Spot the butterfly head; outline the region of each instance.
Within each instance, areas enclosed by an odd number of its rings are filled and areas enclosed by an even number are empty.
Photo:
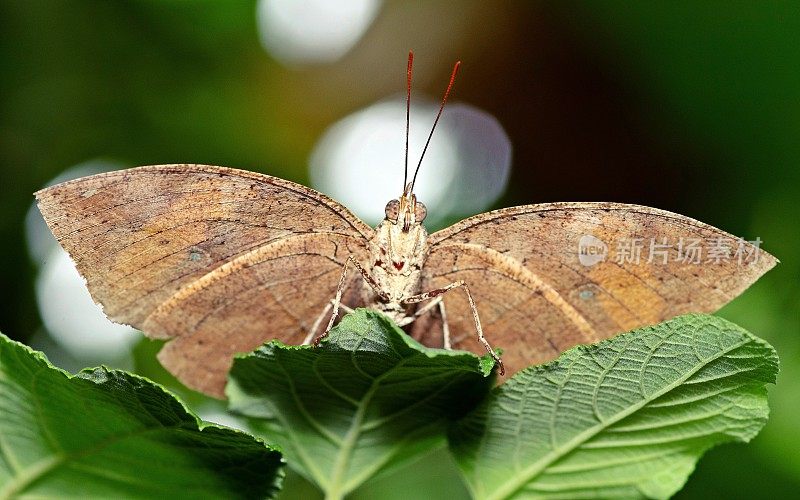
[[[448,85],[429,135],[410,183],[408,180],[408,151],[410,123],[410,106],[413,52],[409,51],[407,78],[406,121],[406,137],[404,183],[403,193],[398,199],[389,201],[385,207],[386,221],[400,227],[403,233],[409,233],[412,227],[419,227],[427,215],[427,209],[423,203],[417,201],[413,191],[418,173],[432,136],[441,115],[460,65],[460,61],[455,63]]]
[[[375,236],[370,244],[372,254],[374,258],[373,277],[387,289],[392,291],[389,295],[398,301],[400,297],[413,295],[417,277],[412,279],[413,275],[419,275],[426,248],[427,232],[422,223],[427,211],[423,203],[417,201],[409,184],[399,198],[388,202],[385,209],[386,217],[376,228]],[[400,282],[391,281],[402,277]]]
[[[416,197],[411,190],[411,185],[409,182],[404,190],[403,194],[397,199],[392,200],[388,202],[385,208],[386,221],[400,227],[403,232],[408,233],[412,226],[421,224],[424,220],[427,214],[427,210],[425,206],[422,202],[417,201]]]

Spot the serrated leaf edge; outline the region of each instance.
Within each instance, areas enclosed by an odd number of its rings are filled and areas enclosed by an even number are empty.
[[[31,357],[39,366],[41,370],[52,370],[64,377],[67,382],[76,379],[86,380],[100,386],[110,383],[117,377],[128,378],[156,388],[169,398],[175,399],[185,414],[193,418],[197,430],[201,432],[209,428],[224,430],[248,437],[263,445],[270,451],[280,451],[260,438],[240,430],[202,420],[177,396],[161,385],[143,376],[121,370],[112,369],[102,365],[95,368],[85,368],[74,375],[52,364],[44,353],[12,339],[0,332],[0,344],[6,344]],[[79,453],[54,453],[53,457],[41,461],[20,472],[16,470],[14,478],[0,488],[0,499],[9,499],[31,484],[70,459],[96,450],[122,439],[126,439],[132,436],[149,432],[182,427],[174,425],[164,425],[157,428],[148,428],[115,436]],[[7,455],[7,448],[0,435],[0,450],[8,463],[12,464],[17,461]],[[275,488],[280,489],[285,472],[281,469],[276,476]],[[104,374],[103,380],[97,380],[87,375],[99,372]],[[280,464],[286,464],[282,455]]]
[[[584,442],[606,428],[631,415],[653,401],[675,389],[687,381],[690,377],[715,360],[730,352],[752,343],[769,349],[771,353],[770,358],[777,365],[777,355],[771,345],[766,341],[755,336],[743,328],[727,320],[715,316],[700,314],[687,314],[675,318],[671,322],[681,318],[698,318],[714,324],[719,327],[728,327],[732,326],[745,337],[742,341],[718,353],[711,358],[701,359],[702,363],[675,382],[650,395],[640,403],[636,404],[577,435],[572,439],[560,446],[553,446],[561,450],[554,450],[524,469],[505,485],[491,493],[486,499],[491,500],[510,498],[527,484],[532,481],[550,464],[576,449],[576,445]],[[604,344],[611,343],[618,339],[614,337],[595,344],[585,345],[578,345],[566,351],[557,359],[542,365],[532,366],[519,372],[519,375],[548,371],[549,367],[563,363],[564,359],[580,356],[584,353]],[[518,379],[516,375],[512,379],[494,390],[502,392],[504,384],[515,383],[514,379]],[[653,325],[621,334],[626,334],[657,326]],[[774,383],[777,376],[777,369],[770,382]]]

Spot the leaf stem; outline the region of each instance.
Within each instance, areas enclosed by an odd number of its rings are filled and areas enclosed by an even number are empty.
[[[330,487],[326,493],[325,500],[340,500],[349,491],[343,482],[349,460],[357,440],[361,432],[361,425],[364,419],[365,414],[373,396],[380,386],[379,379],[376,379],[361,401],[354,416],[353,420],[341,445],[334,467],[330,483]]]

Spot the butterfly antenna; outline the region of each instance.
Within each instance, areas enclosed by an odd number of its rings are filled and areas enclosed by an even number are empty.
[[[407,184],[408,168],[409,142],[410,118],[410,101],[412,77],[413,51],[410,50],[408,55],[407,76],[407,93],[406,126],[405,157],[405,163],[403,187],[403,191],[404,193]]]
[[[454,66],[449,83],[443,97],[439,110],[425,145],[411,183],[411,191],[413,191],[416,179],[418,173],[423,159],[431,140],[433,133],[442,113],[444,107],[454,82],[457,73],[461,63],[461,61],[457,61]]]

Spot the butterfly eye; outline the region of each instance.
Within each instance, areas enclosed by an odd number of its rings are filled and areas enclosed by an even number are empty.
[[[395,199],[388,202],[385,208],[385,215],[387,220],[394,222],[396,222],[399,214],[399,201]]]
[[[417,223],[422,222],[425,218],[427,214],[427,209],[424,204],[420,202],[416,202],[415,207],[415,218]]]

